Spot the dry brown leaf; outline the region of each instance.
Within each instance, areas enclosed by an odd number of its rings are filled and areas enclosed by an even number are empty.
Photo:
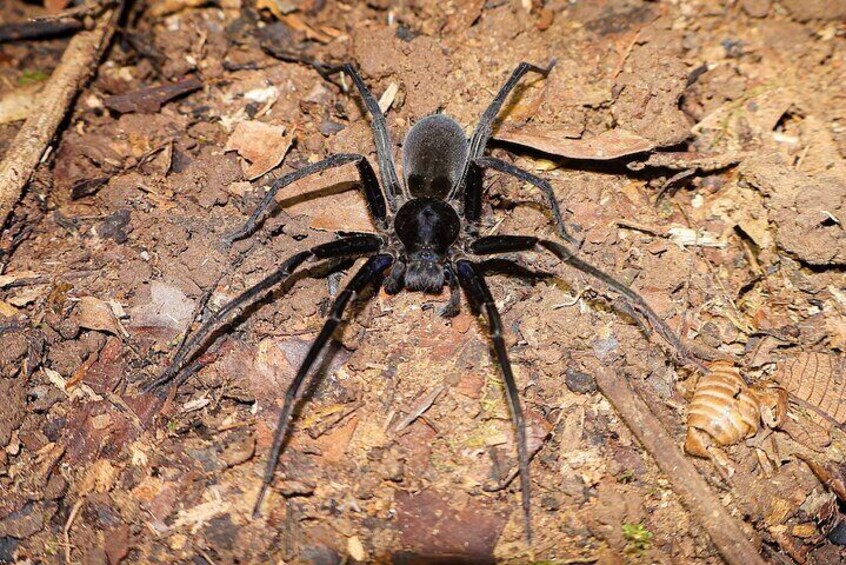
[[[819,410],[839,424],[846,424],[846,379],[844,379],[844,359],[836,355],[812,352],[799,354],[782,362],[774,375],[775,380],[796,398]]]
[[[24,281],[28,279],[37,279],[43,276],[39,273],[31,271],[18,271],[4,275],[0,275],[0,288],[3,288],[19,281]]]
[[[7,92],[0,97],[0,124],[10,123],[26,119],[38,106],[39,100],[37,95],[43,87],[43,83],[39,83],[21,87],[17,89]]]
[[[255,7],[258,10],[265,9],[271,12],[276,18],[281,20],[284,16],[297,10],[297,6],[286,0],[257,0]]]
[[[123,335],[114,316],[113,312],[108,303],[90,296],[80,298],[77,310],[78,314],[78,322],[80,327],[87,329],[99,331],[104,331],[119,336]]]
[[[294,130],[285,136],[286,127],[279,125],[274,125],[256,121],[244,121],[237,125],[227,142],[224,151],[235,151],[251,164],[243,168],[246,175],[250,181],[260,177],[281,164],[290,147],[293,140]]]
[[[18,314],[18,310],[6,302],[0,300],[0,316],[3,316],[9,318],[16,316]]]
[[[659,152],[651,154],[645,161],[639,161],[626,165],[630,170],[639,171],[649,167],[667,168],[673,170],[683,170],[694,169],[705,172],[719,170],[736,164],[743,160],[745,154],[741,152],[731,152],[720,154],[696,152]]]
[[[33,285],[25,288],[9,299],[8,302],[13,305],[19,307],[23,307],[35,301],[47,292],[47,285]]]
[[[162,0],[158,2],[154,2],[150,8],[150,15],[157,18],[178,12],[187,8],[198,7],[206,4],[208,0]]]
[[[838,470],[830,468],[826,465],[817,461],[811,457],[797,452],[796,456],[807,464],[818,479],[832,492],[842,501],[846,501],[846,486],[842,473]]]
[[[55,14],[67,8],[71,1],[72,0],[44,0],[43,4],[46,11],[51,14]]]
[[[110,491],[113,487],[121,469],[114,466],[106,459],[100,459],[91,465],[87,470],[80,485],[79,490],[81,494],[86,494],[94,492],[103,493]]]
[[[274,13],[274,15],[277,15],[278,19],[294,30],[304,32],[307,39],[317,41],[323,43],[329,43],[332,39],[332,37],[322,32],[315,29],[301,19],[298,14],[293,13],[281,16],[281,17]],[[269,1],[273,4],[273,0]]]
[[[366,203],[354,180],[356,176],[355,167],[346,166],[338,169],[327,171],[317,176],[310,177],[285,188],[284,193],[277,196],[277,203],[292,216],[303,215],[311,218],[310,228],[328,231],[350,231],[373,232],[374,227],[367,210]]]
[[[812,421],[808,418],[797,414],[791,413],[785,422],[779,426],[779,429],[785,432],[795,441],[817,452],[824,452],[825,448],[831,443],[832,439],[829,430],[825,427]]]
[[[525,125],[521,127],[503,127],[494,135],[496,139],[528,147],[551,154],[573,159],[596,160],[610,160],[634,154],[646,152],[656,148],[655,143],[632,132],[619,128],[606,131],[597,136],[578,139],[567,139],[568,132],[545,126]]]

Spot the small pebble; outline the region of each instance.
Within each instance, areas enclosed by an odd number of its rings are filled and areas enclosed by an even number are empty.
[[[568,369],[565,374],[565,384],[570,391],[579,394],[587,394],[595,392],[597,388],[596,382],[592,376],[583,372]]]
[[[828,539],[831,543],[842,546],[846,545],[846,521],[841,521],[828,533]]]

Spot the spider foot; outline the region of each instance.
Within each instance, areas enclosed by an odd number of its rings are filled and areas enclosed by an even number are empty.
[[[460,313],[460,305],[450,302],[445,305],[437,309],[437,314],[442,317],[448,319],[454,318],[456,316]]]

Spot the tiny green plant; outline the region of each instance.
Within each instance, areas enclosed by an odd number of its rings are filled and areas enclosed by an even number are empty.
[[[28,69],[23,71],[21,76],[19,77],[18,82],[20,86],[26,86],[42,82],[48,79],[50,75],[41,70],[36,70]]]
[[[627,542],[626,551],[630,553],[642,554],[650,548],[653,533],[646,528],[643,523],[631,524],[627,523],[622,525],[622,529],[623,535]]]

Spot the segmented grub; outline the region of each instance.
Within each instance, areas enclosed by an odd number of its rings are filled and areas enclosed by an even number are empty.
[[[699,381],[689,408],[687,437],[684,446],[687,453],[698,457],[711,458],[707,448],[711,445],[725,446],[733,444],[755,435],[759,428],[761,409],[758,397],[745,383],[737,367],[727,361],[717,361],[709,364],[709,371]]]

